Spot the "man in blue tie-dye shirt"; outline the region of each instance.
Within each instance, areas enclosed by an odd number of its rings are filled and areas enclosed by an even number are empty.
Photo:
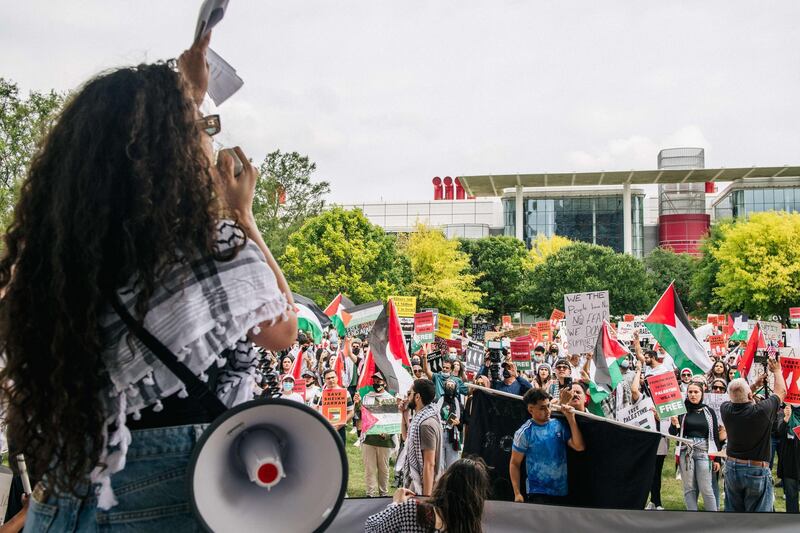
[[[564,497],[568,494],[567,475],[567,462],[566,445],[578,452],[583,451],[585,447],[582,436],[575,419],[574,409],[566,404],[560,408],[567,422],[550,418],[550,403],[551,397],[545,390],[533,388],[522,397],[532,418],[523,424],[514,436],[509,470],[516,501],[521,502],[552,504],[564,503]],[[523,458],[527,469],[526,495],[524,498],[520,488],[520,472]]]

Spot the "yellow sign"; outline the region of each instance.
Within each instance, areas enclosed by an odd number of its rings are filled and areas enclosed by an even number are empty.
[[[416,297],[410,296],[391,296],[388,298],[394,302],[399,317],[408,318],[413,318],[416,312]]]
[[[443,339],[447,340],[451,339],[453,326],[456,318],[440,314],[438,316],[438,328],[435,333],[435,336]]]

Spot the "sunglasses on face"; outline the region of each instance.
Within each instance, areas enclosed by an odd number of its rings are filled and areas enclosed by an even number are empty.
[[[208,135],[212,137],[221,132],[221,127],[220,116],[217,114],[213,115],[209,115],[197,120],[198,125],[205,131]]]
[[[719,386],[714,386],[713,388],[712,386],[712,391],[717,392],[725,392],[727,388]]]

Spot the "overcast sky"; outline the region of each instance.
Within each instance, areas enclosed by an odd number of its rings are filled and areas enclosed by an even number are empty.
[[[705,147],[707,167],[799,164],[800,82],[800,1],[685,1],[383,0],[230,0],[228,13],[215,32],[211,46],[238,70],[246,85],[220,108],[226,143],[239,144],[256,160],[273,150],[300,151],[318,163],[317,178],[331,181],[333,202],[431,199],[432,176],[655,168],[659,148],[684,145]],[[0,76],[14,80],[26,90],[72,89],[102,69],[177,56],[191,41],[200,0],[134,0],[57,1],[28,0],[5,4],[0,22]]]

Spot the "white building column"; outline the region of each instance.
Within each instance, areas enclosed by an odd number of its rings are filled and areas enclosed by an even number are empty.
[[[523,188],[520,184],[516,186],[515,203],[515,237],[519,240],[524,241],[523,220]]]
[[[631,187],[629,181],[623,185],[623,245],[624,253],[629,254],[633,254],[632,237],[632,208]]]

